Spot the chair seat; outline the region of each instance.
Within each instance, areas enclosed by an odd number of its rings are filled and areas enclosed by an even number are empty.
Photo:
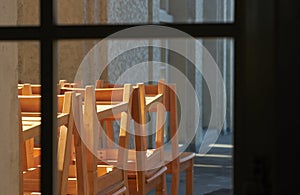
[[[145,175],[146,179],[146,183],[147,181],[148,183],[152,181],[158,177],[160,176],[167,171],[167,168],[168,167],[164,166],[156,169],[146,171]],[[136,172],[134,171],[128,171],[128,179],[132,179],[135,180],[136,178]]]
[[[184,152],[182,153],[181,153],[179,161],[181,163],[183,163],[192,159],[195,157],[195,153],[191,152]]]
[[[40,178],[41,170],[39,167],[37,168],[32,168],[27,171],[24,171],[23,178],[24,179],[23,190],[25,192],[40,192],[40,180],[37,178]],[[77,184],[76,183],[76,177],[69,177],[68,180],[68,194],[75,194],[77,193],[76,188]]]
[[[98,164],[104,164],[115,165],[117,164],[118,150],[116,149],[107,149],[103,150],[99,150],[98,153],[99,159]],[[147,159],[147,163],[146,168],[150,170],[150,169],[160,167],[163,165],[163,161],[161,159],[161,150],[149,149],[148,149],[145,154]],[[131,149],[129,150],[128,151],[128,160],[126,165],[128,170],[135,170],[136,168],[136,151],[132,149]]]
[[[192,159],[195,157],[195,153],[191,152],[182,152],[179,156],[179,163],[183,163]],[[172,156],[171,152],[165,152],[164,155],[165,162],[168,164],[173,160],[172,157]]]
[[[193,158],[195,157],[195,153],[189,152],[183,152],[179,157],[179,167],[178,169],[181,173],[181,171],[186,170],[190,167],[192,166],[193,168]],[[177,171],[172,169],[173,168],[172,163],[173,161],[170,160],[171,154],[169,154],[169,159],[168,157],[166,161],[167,170],[167,174],[173,174],[173,171]]]
[[[147,158],[148,160],[147,167],[149,170],[145,173],[146,178],[150,178],[154,175],[161,172],[160,171],[165,167],[163,167],[163,163],[160,159],[160,151],[159,151],[152,149],[148,149],[146,153]],[[98,151],[100,160],[98,161],[98,165],[100,164],[104,165],[107,164],[112,165],[116,165],[117,163],[116,158],[117,160],[117,149],[109,149],[107,150],[102,150]],[[128,161],[126,165],[128,170],[132,170],[128,172],[128,178],[134,179],[136,176],[136,172],[134,171],[136,168],[136,151],[134,150],[129,150],[128,155],[129,153],[128,160]]]

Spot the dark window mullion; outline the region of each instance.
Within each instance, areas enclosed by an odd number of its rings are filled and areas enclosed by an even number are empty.
[[[41,27],[40,37],[41,49],[41,74],[42,96],[41,109],[42,107],[42,117],[41,140],[42,155],[41,162],[41,194],[51,194],[55,195],[58,194],[57,181],[57,122],[57,93],[56,86],[57,80],[57,64],[53,62],[53,17],[53,0],[48,0],[46,1],[41,1],[41,11],[40,15]]]
[[[112,34],[125,29],[132,27],[139,26],[137,25],[70,25],[66,26],[58,25],[46,25],[42,22],[42,27],[0,27],[1,33],[0,40],[41,40],[42,38],[47,36],[52,39],[87,39],[104,38]],[[236,36],[239,31],[236,24],[226,23],[224,24],[170,24],[162,25],[169,27],[177,29],[186,33],[196,38],[207,37],[232,37]],[[174,35],[170,34],[166,35],[161,35],[150,32],[148,33],[146,32],[141,35],[132,34],[122,38],[167,38],[178,37],[178,34]]]
[[[81,39],[88,38],[86,39],[93,38],[104,38],[112,34],[131,27],[140,26],[138,25],[76,25],[68,26],[55,26],[55,39],[78,39],[83,38]],[[231,37],[236,36],[237,31],[236,29],[236,25],[228,23],[229,24],[175,24],[161,25],[167,27],[174,28],[178,30],[182,31],[196,38],[205,37]],[[177,33],[173,34],[168,33],[160,33],[156,32],[154,33],[146,30],[143,34],[130,34],[124,33],[118,36],[124,36],[119,38],[174,38],[181,36]]]

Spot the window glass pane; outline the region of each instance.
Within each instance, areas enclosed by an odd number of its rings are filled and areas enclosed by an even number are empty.
[[[65,1],[59,0],[56,5],[55,18],[58,24],[142,24],[177,23],[226,23],[234,21],[234,0],[160,0],[143,1],[137,0],[105,0],[101,1],[97,0],[69,0]],[[0,2],[1,13],[8,17],[2,17],[0,20],[0,26],[25,26],[27,25],[36,26],[40,24],[40,0],[4,0]]]
[[[21,41],[19,42],[18,43],[18,71],[19,75],[18,78],[20,85],[21,83],[40,84],[40,43],[36,41]]]
[[[234,14],[234,0],[153,0],[105,0],[101,1],[97,0],[73,0],[63,1],[57,1],[57,18],[58,24],[142,24],[177,23],[224,23],[233,22]]]
[[[93,84],[98,79],[102,79],[106,83],[119,84],[130,83],[135,84],[139,82],[150,83],[155,83],[160,79],[164,79],[166,83],[176,83],[179,105],[179,114],[183,117],[179,122],[185,130],[179,130],[179,148],[181,152],[185,150],[196,152],[194,164],[194,188],[195,194],[204,194],[222,189],[233,189],[233,166],[232,162],[233,156],[233,90],[233,72],[234,56],[233,39],[227,38],[208,38],[198,39],[191,42],[189,38],[149,39],[120,39],[116,37],[104,40],[70,40],[58,41],[56,50],[58,58],[59,79],[81,84],[83,86]],[[170,150],[169,140],[170,136],[167,125],[165,144],[166,150]],[[171,188],[171,176],[167,176],[168,191]],[[180,194],[184,194],[184,182],[180,182]],[[155,119],[155,115],[149,114],[149,120]],[[147,143],[154,145],[154,138]],[[154,125],[150,121],[149,126]]]
[[[1,12],[2,16],[0,19],[0,26],[36,26],[40,25],[40,0],[2,0],[0,3],[0,14]]]

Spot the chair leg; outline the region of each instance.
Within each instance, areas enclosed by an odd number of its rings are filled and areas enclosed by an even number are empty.
[[[186,195],[193,195],[193,178],[194,174],[193,171],[194,173],[193,168],[193,159],[191,159],[190,165],[186,170]]]
[[[172,175],[171,186],[171,194],[174,195],[178,195],[179,188],[180,176],[180,172],[178,169],[177,171],[173,171]]]
[[[162,180],[160,184],[156,187],[156,195],[167,195],[166,186],[166,175],[165,173],[161,175],[161,180]]]
[[[106,133],[109,139],[107,144],[108,146],[108,148],[113,148],[114,138],[114,132],[113,125],[113,121],[109,120],[107,120],[106,123]]]

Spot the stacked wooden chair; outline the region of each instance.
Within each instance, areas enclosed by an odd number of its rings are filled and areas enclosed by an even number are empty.
[[[145,194],[156,187],[157,194],[166,194],[166,180],[165,175],[166,167],[162,165],[164,162],[161,148],[156,150],[146,148],[146,135],[141,132],[145,132],[146,114],[147,110],[156,102],[162,102],[163,98],[163,94],[160,94],[150,101],[146,101],[144,89],[142,84],[140,84],[134,88],[132,94],[132,102],[131,113],[136,123],[134,128],[135,134],[134,139],[135,149],[128,149],[128,155],[126,150],[121,153],[119,152],[120,146],[123,142],[124,138],[119,137],[119,148],[112,147],[114,141],[109,132],[106,140],[107,148],[97,149],[95,147],[89,150],[86,154],[90,157],[88,161],[89,185],[89,189],[97,191],[95,186],[102,186],[100,190],[117,190],[111,187],[113,186],[124,186],[117,191],[128,189],[124,183],[129,183],[129,190],[130,194]],[[93,129],[97,129],[97,123],[92,116],[86,115],[86,113],[93,113],[89,110],[95,109],[93,111],[98,113],[98,107],[105,107],[114,107],[116,111],[103,113],[99,112],[98,119],[101,125],[105,120],[120,119],[121,127],[124,126],[122,119],[122,115],[119,115],[118,109],[122,109],[122,103],[127,102],[124,98],[123,94],[129,94],[123,92],[123,88],[126,89],[126,85],[118,88],[105,88],[93,90],[93,88],[89,87],[85,89],[79,88],[73,88],[63,87],[61,92],[72,90],[74,90],[85,95],[84,101],[85,106],[85,117],[87,126]],[[112,170],[117,170],[121,168],[124,173],[126,173],[127,177],[123,177],[119,174],[117,178],[111,177],[109,173],[98,168],[108,164],[110,165]],[[110,179],[105,179],[110,183],[101,182],[102,185],[96,185],[95,181],[100,181],[100,175],[109,178],[111,178],[116,181],[120,181],[120,185],[115,185]],[[159,129],[157,135],[163,135],[163,124],[158,124]],[[91,135],[92,130],[88,130],[89,137],[98,137],[98,135]],[[126,133],[126,140],[129,140],[129,128]],[[159,119],[163,117],[162,109],[158,115]],[[127,144],[122,148],[128,148],[128,141],[126,141]],[[98,162],[95,156],[95,153],[98,153]],[[95,164],[97,164],[97,175],[95,169]],[[97,139],[92,141],[97,143]],[[90,150],[94,151],[91,155]],[[120,132],[124,132],[121,128]],[[124,155],[126,152],[126,158]],[[123,193],[128,193],[128,191]]]
[[[178,138],[178,115],[176,89],[176,84],[165,84],[162,80],[157,83],[159,84],[147,85],[144,86],[146,99],[148,97],[153,97],[161,93],[162,87],[159,85],[165,85],[164,100],[163,100],[166,111],[169,112],[169,129],[171,140],[171,152],[164,151],[164,158],[167,169],[166,173],[172,175],[172,182],[170,191],[172,195],[177,195],[179,190],[180,174],[181,172],[185,172],[186,194],[188,195],[192,195],[194,187],[193,186],[193,170],[194,160],[195,154],[191,152],[184,152],[180,153],[178,147],[179,147]],[[96,86],[101,88],[110,87],[118,87],[121,85],[115,85],[110,83],[106,83],[102,80],[98,80],[100,81],[96,81]],[[111,120],[106,121],[107,127],[112,128]],[[164,143],[158,143],[156,138],[156,145],[160,145]],[[113,135],[109,136],[113,138]],[[152,109],[151,111],[156,111]],[[112,132],[112,130],[109,131]]]
[[[166,180],[165,176],[166,168],[164,165],[163,147],[164,123],[165,114],[163,109],[164,99],[164,86],[162,83],[159,88],[159,93],[151,97],[145,97],[145,85],[141,83],[134,87],[133,96],[132,115],[135,122],[134,131],[134,140],[135,150],[129,150],[129,158],[128,165],[130,170],[128,173],[129,184],[130,190],[130,194],[145,194],[155,188],[157,194],[166,194]],[[154,110],[157,113],[155,122],[156,122],[155,130],[156,140],[156,145],[154,148],[150,148],[147,144],[148,136],[146,131],[147,121],[147,113]],[[112,121],[118,120],[118,116],[105,118],[102,122],[105,126],[106,132],[110,140],[114,139],[113,131],[114,133]],[[123,85],[104,84],[102,81],[97,81],[96,86],[103,89],[115,88],[116,89]],[[107,158],[113,158],[113,155],[103,155]],[[113,103],[118,99],[114,99]]]
[[[99,94],[99,91],[95,92],[94,87],[90,86],[86,87],[84,103],[84,117],[85,131],[87,138],[86,142],[88,146],[86,150],[86,158],[89,187],[89,194],[93,195],[100,194],[129,194],[127,175],[127,170],[123,168],[126,166],[128,156],[129,138],[130,113],[128,108],[130,108],[132,100],[131,101],[132,85],[125,85],[120,94],[121,96],[121,102],[119,106],[120,110],[116,112],[120,115],[120,120],[119,139],[117,151],[116,162],[115,166],[103,162],[99,162],[100,157],[98,155],[100,149],[98,148],[100,139],[99,134],[99,125],[98,121],[112,114],[112,110],[107,109],[110,107],[105,106],[98,112],[100,105],[96,106],[96,98]],[[109,90],[107,91],[103,91],[104,94],[113,93]],[[95,112],[96,116],[92,116]],[[106,151],[102,149],[102,153]]]

